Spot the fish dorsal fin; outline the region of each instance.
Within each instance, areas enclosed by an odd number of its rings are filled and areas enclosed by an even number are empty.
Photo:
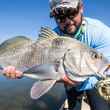
[[[44,40],[48,39],[52,40],[58,37],[58,36],[51,28],[47,27],[41,27],[41,30],[40,31],[38,40],[39,40],[46,39]]]

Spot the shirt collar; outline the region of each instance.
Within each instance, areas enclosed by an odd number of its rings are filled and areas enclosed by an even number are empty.
[[[83,19],[82,23],[80,27],[74,37],[75,39],[80,40],[81,40],[82,35],[85,33],[85,27],[86,21]]]

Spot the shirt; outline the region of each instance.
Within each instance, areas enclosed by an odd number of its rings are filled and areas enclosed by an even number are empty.
[[[110,28],[106,25],[100,21],[96,19],[85,17],[83,20],[82,24],[76,34],[76,35],[70,37],[77,38],[75,39],[79,40],[84,43],[88,46],[96,49],[100,52],[104,54],[104,56],[108,58],[110,61],[110,51],[109,53],[110,49]],[[78,91],[88,90],[93,88],[97,82],[98,80],[98,78],[94,76],[93,76],[91,77],[90,77],[86,80],[78,87]],[[59,27],[58,26],[54,29],[53,29],[57,34],[63,36],[61,35],[65,36],[65,34],[61,31]]]

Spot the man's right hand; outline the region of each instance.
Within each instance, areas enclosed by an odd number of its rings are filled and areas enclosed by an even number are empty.
[[[8,66],[7,68],[6,66],[3,70],[3,74],[8,78],[12,79],[21,78],[23,76],[23,72],[22,72],[18,70],[13,66]]]

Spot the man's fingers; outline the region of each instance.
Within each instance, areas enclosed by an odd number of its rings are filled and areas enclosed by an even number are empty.
[[[11,73],[15,73],[16,69],[14,66],[7,66],[9,67],[4,68],[3,73],[7,73],[5,74]]]
[[[16,77],[19,78],[23,76],[23,72],[16,70]]]
[[[23,73],[21,71],[15,70],[17,69],[13,66],[9,66],[5,68],[4,68],[3,72],[6,77],[14,79],[19,78],[21,77]]]
[[[14,79],[16,79],[16,74],[12,73],[10,75],[9,73],[9,78]]]

